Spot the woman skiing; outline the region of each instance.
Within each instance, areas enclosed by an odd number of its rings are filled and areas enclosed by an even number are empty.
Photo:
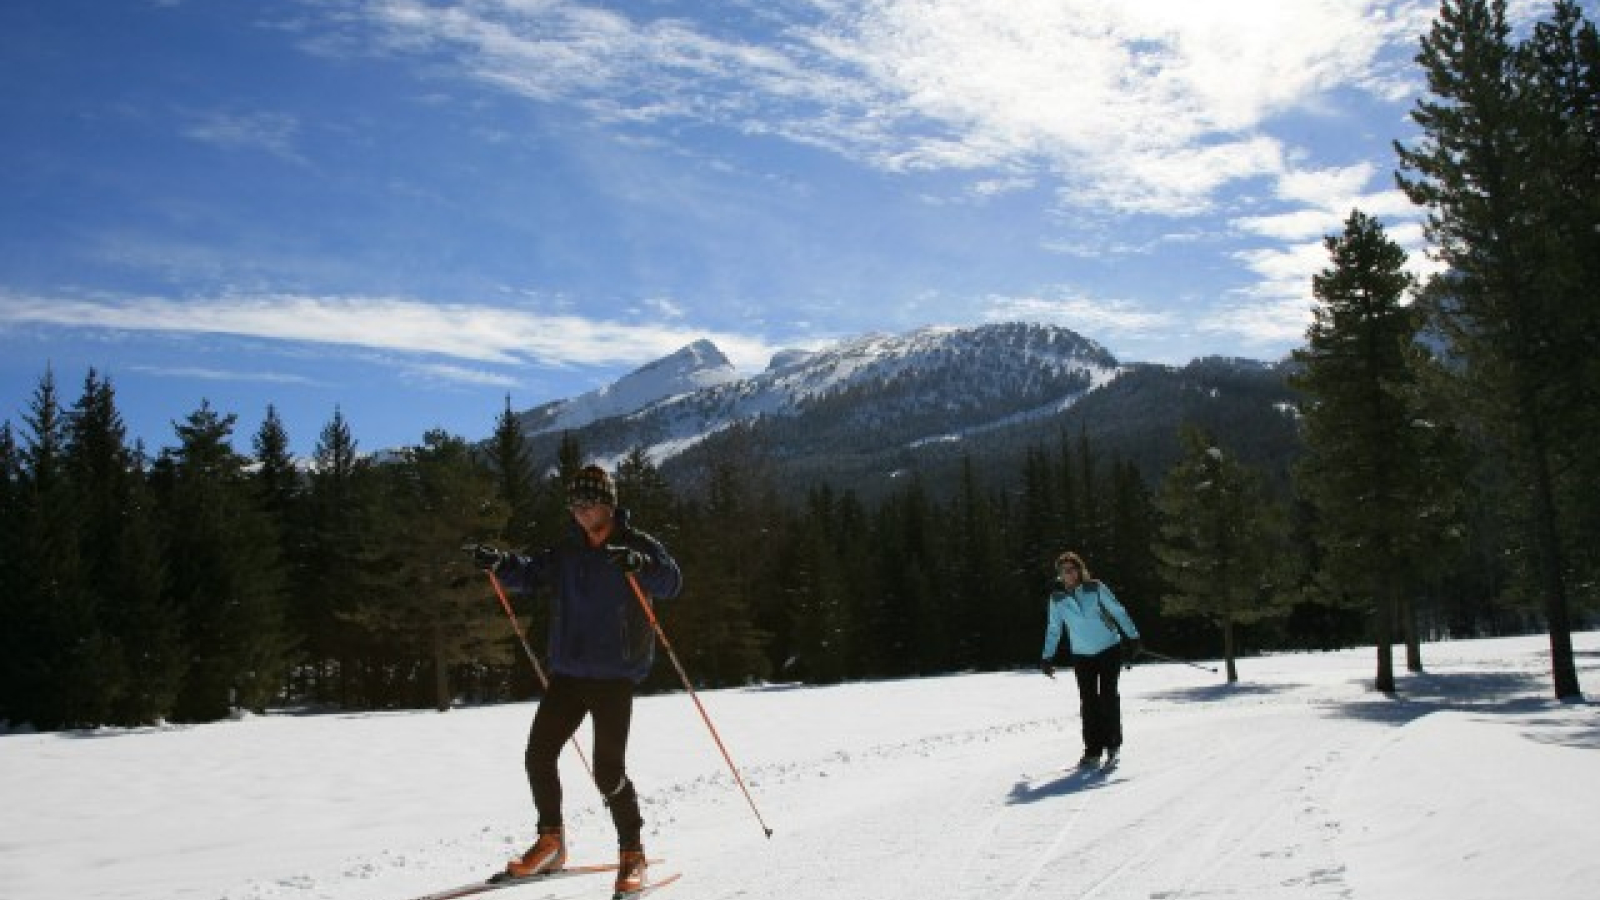
[[[1053,590],[1048,600],[1047,625],[1041,663],[1043,673],[1054,678],[1053,660],[1064,632],[1079,692],[1084,750],[1079,767],[1098,765],[1105,753],[1104,768],[1116,765],[1123,741],[1118,680],[1123,659],[1123,642],[1127,639],[1136,650],[1139,633],[1127,611],[1105,584],[1094,580],[1079,554],[1068,551],[1057,557],[1056,566],[1062,589]]]

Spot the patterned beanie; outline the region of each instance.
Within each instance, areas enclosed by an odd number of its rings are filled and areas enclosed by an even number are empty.
[[[579,501],[598,501],[614,507],[617,505],[617,492],[613,481],[604,469],[597,465],[589,465],[580,470],[567,482],[567,499],[569,504]]]

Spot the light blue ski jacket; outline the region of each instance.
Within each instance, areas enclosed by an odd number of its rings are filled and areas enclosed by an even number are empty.
[[[1053,659],[1064,630],[1067,636],[1069,653],[1074,656],[1094,656],[1119,644],[1121,638],[1112,622],[1131,640],[1140,637],[1137,629],[1126,610],[1105,584],[1096,581],[1083,584],[1070,592],[1063,589],[1054,590],[1048,599],[1047,626],[1041,659]]]

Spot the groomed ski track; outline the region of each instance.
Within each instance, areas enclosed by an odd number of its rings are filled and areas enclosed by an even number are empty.
[[[1426,675],[1401,675],[1397,698],[1372,693],[1373,649],[1239,660],[1240,683],[1176,664],[1138,666],[1122,678],[1126,746],[1114,773],[1082,772],[1073,681],[1020,671],[819,687],[755,686],[700,694],[775,836],[766,839],[686,695],[641,697],[635,712],[629,770],[641,790],[647,850],[683,879],[658,896],[697,900],[1279,900],[1285,898],[1372,900],[1495,900],[1509,896],[1587,900],[1600,877],[1591,812],[1600,806],[1600,705],[1550,698],[1547,647],[1538,637],[1425,645]],[[521,759],[532,703],[431,712],[249,717],[238,722],[66,735],[7,734],[0,742],[0,793],[12,799],[12,817],[0,825],[0,881],[9,900],[404,900],[487,875],[525,847],[534,829]],[[609,816],[572,753],[564,757],[569,852],[576,861],[605,861],[615,849]],[[609,897],[609,880],[602,876],[504,891],[503,900]],[[1600,685],[1600,632],[1575,635],[1583,684]]]
[[[936,898],[1164,898],[1216,896],[1339,898],[1352,896],[1332,841],[1345,826],[1337,811],[1343,782],[1359,775],[1367,745],[1381,742],[1388,725],[1286,716],[1269,693],[1243,688],[1214,691],[1205,715],[1186,714],[1178,696],[1128,700],[1130,735],[1127,756],[1115,772],[1077,771],[1076,717],[1058,717],[974,730],[795,763],[756,775],[765,799],[784,826],[770,847],[731,833],[737,848],[721,857],[683,860],[688,871],[716,870],[719,876],[697,896],[735,898],[833,897]],[[688,802],[679,805],[672,828],[682,831],[705,814]],[[1218,721],[1216,703],[1231,706],[1225,721]],[[1025,681],[1008,689],[1031,690]]]

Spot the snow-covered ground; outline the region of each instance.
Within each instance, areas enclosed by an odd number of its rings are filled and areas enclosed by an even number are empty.
[[[1073,683],[1025,671],[815,688],[766,687],[701,694],[775,836],[766,838],[685,694],[642,699],[636,711],[631,765],[645,801],[647,849],[686,876],[660,898],[842,898],[1141,898],[1354,898],[1358,900],[1590,900],[1600,893],[1600,705],[1552,701],[1544,637],[1426,645],[1427,675],[1402,677],[1398,700],[1371,694],[1372,649],[1241,660],[1238,686],[1184,665],[1142,665],[1124,676],[1125,763],[1108,778],[1068,770],[1079,751]],[[0,897],[4,900],[263,900],[403,900],[488,874],[531,839],[532,812],[520,764],[531,703],[447,712],[261,717],[203,726],[85,733],[0,735]],[[613,858],[611,824],[570,751],[566,771],[570,839],[575,862]],[[509,889],[496,900],[609,896],[609,878],[601,876]],[[1589,695],[1600,691],[1600,633],[1577,635],[1580,676]]]

